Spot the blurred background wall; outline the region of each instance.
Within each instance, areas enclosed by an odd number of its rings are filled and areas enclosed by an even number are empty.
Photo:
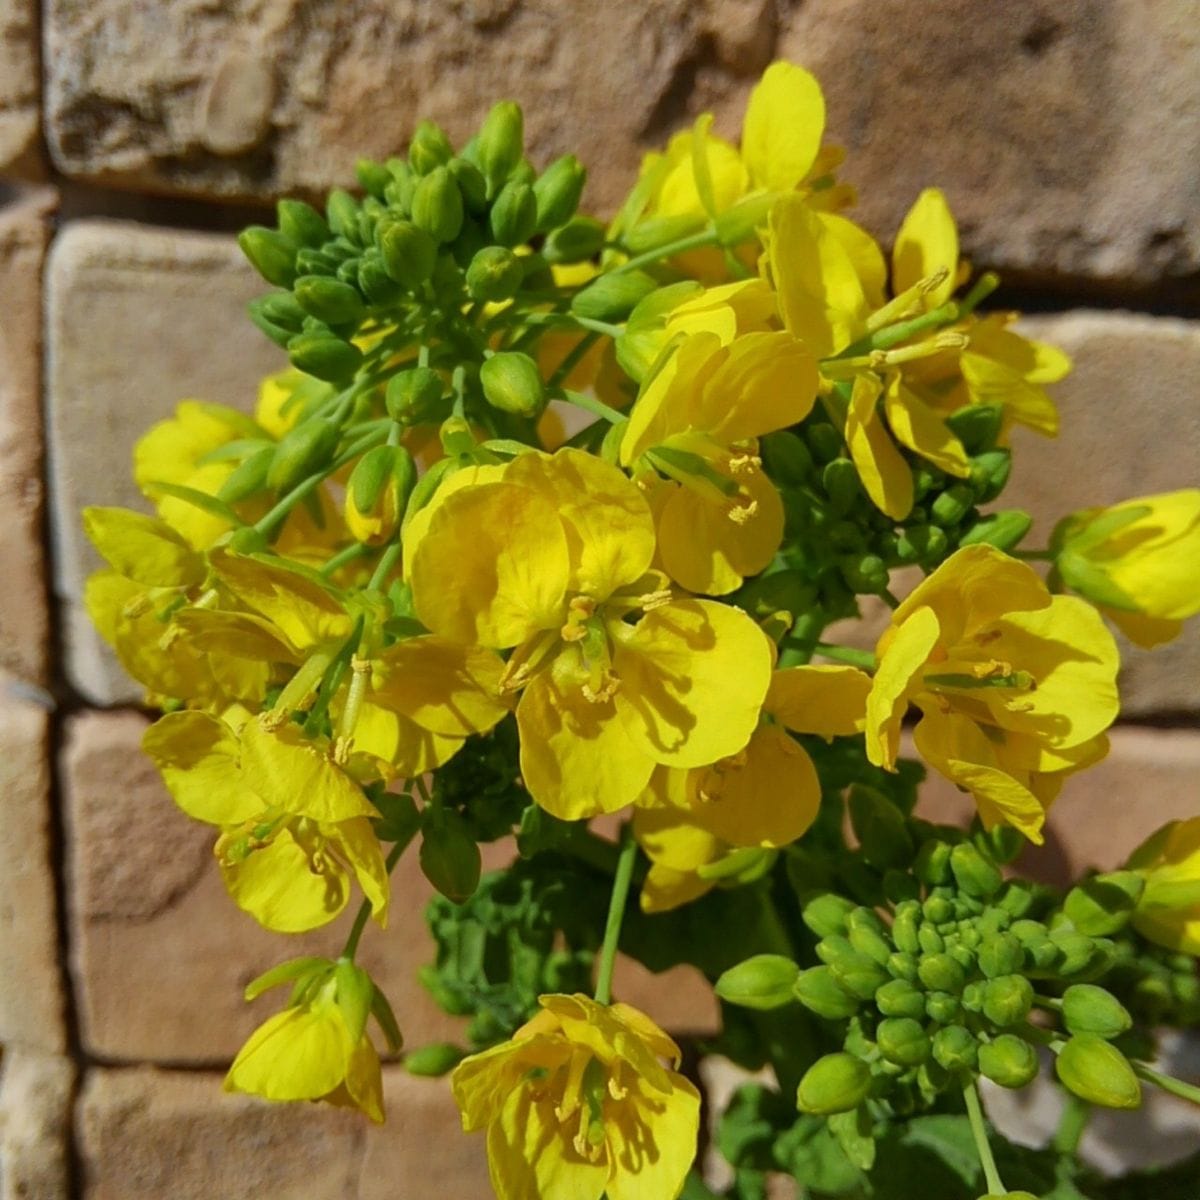
[[[639,157],[706,109],[735,137],[748,88],[768,61],[784,56],[815,71],[828,93],[830,135],[850,151],[843,175],[863,192],[856,216],[886,241],[923,185],[941,185],[961,222],[965,252],[1006,280],[994,301],[1030,310],[1029,328],[1078,356],[1077,372],[1057,389],[1065,430],[1056,444],[1021,437],[1010,498],[1049,521],[1072,508],[1199,482],[1200,458],[1200,0],[657,0],[611,4],[581,0],[0,0],[0,1043],[0,1200],[183,1200],[488,1197],[480,1138],[463,1138],[443,1086],[386,1071],[391,1120],[385,1130],[315,1107],[277,1109],[220,1094],[221,1070],[271,1005],[241,1003],[244,982],[296,948],[260,932],[227,901],[210,861],[209,836],[176,813],[139,751],[139,700],[81,614],[80,587],[94,561],[77,524],[82,504],[135,504],[128,457],[138,434],[188,396],[250,407],[259,377],[284,359],[243,317],[243,303],[263,287],[240,258],[231,231],[262,216],[270,200],[352,183],[354,158],[399,152],[416,118],[430,115],[461,139],[497,97],[522,101],[534,160],[573,150],[592,170],[585,206],[606,214],[634,179]],[[1131,652],[1123,678],[1125,712],[1108,762],[1073,780],[1056,808],[1044,868],[1108,865],[1162,820],[1197,811],[1200,770],[1200,631],[1195,627],[1157,657]],[[411,1044],[454,1034],[413,978],[430,949],[416,913],[425,894],[414,872],[397,881],[412,917],[369,946]],[[627,991],[675,1029],[704,1030],[714,1017],[705,989],[686,975],[665,990],[627,973]],[[301,940],[325,952],[341,944],[337,928]]]

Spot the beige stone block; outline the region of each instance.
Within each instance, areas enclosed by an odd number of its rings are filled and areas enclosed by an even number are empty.
[[[48,615],[42,537],[43,514],[41,380],[42,346],[41,321],[42,264],[56,199],[52,190],[41,189],[17,194],[12,203],[0,209],[0,296],[4,296],[4,318],[0,325],[0,507],[5,514],[0,529],[0,674],[40,686],[46,684]],[[0,163],[4,147],[3,82],[0,83]],[[0,81],[4,81],[3,58],[3,10],[0,6]]]
[[[351,0],[312,7],[293,0],[242,0],[218,6],[193,0],[155,7],[131,0],[54,0],[46,6],[48,140],[56,164],[69,175],[166,191],[223,196],[257,196],[326,189],[353,181],[353,163],[361,154],[382,158],[402,150],[418,118],[443,121],[452,137],[463,142],[495,100],[513,97],[526,107],[530,157],[540,164],[570,150],[593,171],[592,203],[609,209],[635,178],[640,142],[667,133],[709,27],[704,6],[673,0],[647,5],[593,5],[574,0],[489,0],[441,5],[398,5],[382,0]],[[750,11],[726,40],[725,55],[757,62],[769,46],[753,29]]]
[[[48,1053],[61,1053],[65,1048],[61,966],[58,960],[59,942],[56,909],[54,866],[51,858],[48,721],[45,711],[33,705],[0,695],[0,859],[0,1042]]]
[[[827,90],[829,135],[846,146],[850,155],[841,175],[860,188],[859,220],[888,238],[923,187],[943,187],[961,226],[965,248],[973,259],[1039,282],[1072,275],[1110,283],[1152,284],[1193,275],[1200,265],[1200,199],[1194,170],[1200,151],[1200,8],[1196,0],[1060,0],[1050,5],[1033,0],[988,4],[965,0],[881,4],[870,0],[813,0],[790,9],[774,52],[813,69]]]
[[[39,16],[36,0],[0,0],[0,174],[25,178],[42,178],[45,172],[40,143],[40,110],[41,86],[38,38]]]
[[[1111,733],[1111,752],[1104,761],[1067,779],[1047,821],[1045,846],[1027,848],[1019,861],[1019,868],[1049,882],[1061,883],[1078,877],[1086,868],[1113,869],[1121,865],[1144,839],[1168,821],[1200,816],[1200,731],[1119,727]],[[923,788],[918,813],[928,819],[961,825],[970,819],[974,811],[972,800],[931,769]]]
[[[137,700],[142,690],[128,680],[89,623],[79,603],[84,581],[99,560],[82,534],[79,510],[90,503],[146,508],[131,479],[131,451],[138,438],[154,422],[171,414],[179,400],[190,397],[251,408],[260,376],[287,365],[281,352],[256,330],[245,315],[245,302],[265,290],[230,236],[159,230],[124,221],[81,221],[68,225],[55,241],[49,258],[47,277],[47,403],[52,525],[56,548],[55,587],[64,604],[65,669],[72,683],[92,702],[107,704]]]
[[[71,1060],[10,1047],[5,1053],[0,1074],[0,1200],[69,1200],[71,1179],[69,1140],[75,1068]]]
[[[104,1060],[215,1064],[230,1062],[250,1032],[282,1006],[287,992],[277,990],[249,1005],[242,1000],[244,985],[274,964],[305,953],[337,956],[344,944],[355,905],[330,926],[299,937],[264,931],[228,898],[211,853],[216,831],[186,818],[174,806],[150,760],[139,750],[145,719],[134,713],[92,713],[80,715],[69,722],[63,756],[72,959],[82,1043],[87,1052]],[[461,1040],[461,1022],[444,1016],[415,977],[419,968],[434,958],[433,944],[421,915],[430,893],[411,850],[393,874],[393,914],[387,931],[369,926],[359,958],[388,996],[411,1048],[433,1040]]]

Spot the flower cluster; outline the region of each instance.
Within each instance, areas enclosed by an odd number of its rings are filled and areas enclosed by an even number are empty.
[[[826,1118],[848,1169],[867,1171],[890,1122],[963,1103],[978,1134],[977,1075],[1020,1087],[1038,1072],[1035,1044],[1051,1045],[1063,1085],[1088,1102],[1129,1107],[1153,1072],[1117,1046],[1160,982],[1187,976],[1146,943],[1197,952],[1196,821],[1169,826],[1114,875],[1091,877],[1060,899],[1000,875],[1024,838],[1037,843],[1063,779],[1103,759],[1118,707],[1118,651],[1106,617],[1143,645],[1169,639],[1200,606],[1200,492],[1192,489],[1068,515],[1041,549],[1020,549],[1033,523],[1021,510],[985,511],[1007,484],[1014,437],[1059,433],[1049,386],[1070,370],[1065,354],[1022,336],[1011,313],[980,311],[998,280],[971,276],[945,196],[931,188],[915,199],[889,253],[844,213],[855,197],[834,175],[844,155],[824,140],[824,99],[811,74],[778,61],[752,91],[739,146],[713,135],[708,115],[651,156],[611,224],[577,213],[586,172],[570,154],[540,172],[525,158],[521,109],[502,102],[462,148],[425,121],[403,157],[358,165],[363,198],[335,190],[324,209],[281,200],[277,227],[251,226],[240,244],[273,290],[250,305],[254,324],[287,352],[291,367],[263,382],[254,415],[189,400],[138,443],[133,472],[155,515],[93,507],[83,521],[106,566],[88,582],[88,611],[160,716],[143,741],[181,810],[214,828],[216,862],[232,900],[265,928],[288,934],[326,927],[361,897],[340,954],[283,963],[247,991],[291,983],[289,1004],[251,1036],[225,1085],[274,1100],[325,1100],[383,1119],[380,1060],[366,1027],[372,1014],[394,1053],[401,1037],[384,995],[355,959],[366,925],[388,923],[391,869],[411,842],[441,897],[429,915],[440,956],[423,978],[447,1009],[470,1017],[473,1048],[421,1047],[404,1060],[418,1074],[449,1071],[467,1129],[485,1129],[493,1185],[502,1200],[679,1196],[694,1160],[700,1101],[674,1042],[645,1015],[610,998],[618,945],[656,968],[681,960],[702,968],[727,1004],[723,1052],[795,1085],[802,1122]],[[975,801],[972,831],[939,829],[911,817],[918,766],[900,757],[906,720],[918,758]],[[873,651],[825,640],[832,623],[861,615],[864,596],[892,609]],[[518,863],[481,883],[480,844],[515,834]],[[737,1012],[802,1009],[785,1038]],[[623,826],[616,845],[587,824],[615,813]],[[686,932],[712,921],[731,931],[702,943]],[[979,1136],[986,1185],[997,1192],[996,1166]],[[901,599],[901,567],[924,576]],[[596,965],[595,1000],[578,990]],[[842,836],[847,803],[857,842]]]

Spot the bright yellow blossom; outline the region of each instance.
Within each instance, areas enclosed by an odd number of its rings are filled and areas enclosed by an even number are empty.
[[[1143,876],[1146,884],[1136,906],[1133,924],[1143,936],[1163,946],[1193,955],[1200,955],[1200,817],[1169,823],[1154,834],[1133,853],[1127,865]]]
[[[636,1200],[675,1200],[696,1154],[700,1095],[685,1077],[659,1063],[665,1058],[678,1067],[680,1055],[676,1044],[644,1014],[622,1003],[605,1006],[579,994],[540,996],[541,1011],[505,1043],[466,1059],[453,1071],[452,1086],[467,1131],[486,1129],[490,1175],[498,1200]]]
[[[1193,488],[1128,500],[1110,507],[1085,510],[1066,517],[1055,532],[1054,542],[1059,548],[1055,568],[1066,584],[1094,602],[1134,643],[1149,648],[1177,637],[1185,620],[1200,611],[1200,489]]]
[[[770,641],[745,613],[716,602],[673,597],[650,567],[656,550],[653,519],[643,494],[619,469],[582,452],[564,449],[553,455],[522,454],[506,466],[463,471],[449,480],[474,479],[438,496],[429,514],[419,513],[404,535],[416,616],[434,633],[456,643],[512,651],[501,683],[505,691],[521,693],[516,712],[520,732],[522,776],[535,801],[559,817],[575,819],[622,808],[638,798],[657,764],[691,767],[715,761],[739,750],[753,732],[771,672]]]
[[[896,610],[876,649],[878,667],[867,703],[866,743],[869,760],[890,770],[896,766],[901,723],[910,703],[924,714],[915,731],[916,747],[925,760],[974,797],[986,826],[1009,823],[1038,843],[1045,813],[1066,773],[1096,761],[1107,750],[1103,733],[1117,716],[1117,648],[1095,609],[1074,597],[1052,596],[1032,568],[985,545],[961,548],[915,589]]]

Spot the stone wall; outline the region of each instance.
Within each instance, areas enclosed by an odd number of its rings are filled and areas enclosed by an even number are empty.
[[[0,709],[0,1200],[205,1200],[447,1197],[482,1200],[488,1195],[480,1139],[462,1137],[444,1087],[386,1068],[390,1123],[382,1130],[316,1107],[276,1108],[220,1094],[220,1072],[262,1012],[240,1001],[240,988],[281,950],[229,905],[209,861],[208,837],[175,811],[139,750],[138,695],[81,615],[80,586],[95,562],[77,524],[80,505],[134,503],[128,455],[138,433],[187,395],[248,406],[257,377],[282,359],[241,315],[258,286],[230,234],[278,194],[312,195],[351,180],[355,156],[395,153],[418,116],[433,116],[461,136],[497,96],[524,102],[534,158],[575,150],[592,168],[586,204],[603,212],[629,187],[640,154],[706,108],[733,134],[752,79],[776,55],[813,68],[828,91],[831,133],[850,150],[845,176],[863,190],[860,218],[886,239],[922,185],[946,189],[973,260],[1003,273],[1007,298],[1035,311],[1029,326],[1078,357],[1078,371],[1058,389],[1065,429],[1059,442],[1020,441],[1012,497],[1048,519],[1070,507],[1197,483],[1200,462],[1200,0],[659,0],[617,5],[554,0],[0,0]],[[1200,771],[1200,622],[1163,655],[1130,652],[1125,670],[1125,721],[1106,764],[1072,782],[1055,811],[1047,865],[1113,864],[1120,850],[1167,817],[1196,812]],[[413,1045],[451,1030],[413,978],[429,951],[419,922],[371,942],[370,952]],[[666,990],[629,970],[627,987],[676,1029],[710,1026],[713,1002],[686,972]],[[414,913],[425,896],[418,873],[404,871],[397,887]],[[341,943],[329,930],[303,941],[325,951]]]

